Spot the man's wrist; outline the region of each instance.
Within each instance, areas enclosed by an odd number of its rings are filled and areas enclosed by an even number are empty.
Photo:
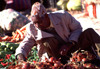
[[[20,60],[21,59],[25,61],[26,60],[25,56],[21,53],[17,54],[16,57],[17,61],[18,60],[20,56]]]
[[[75,45],[76,45],[77,42],[73,41],[69,41],[70,44]]]

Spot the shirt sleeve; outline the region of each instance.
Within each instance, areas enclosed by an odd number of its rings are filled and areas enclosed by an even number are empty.
[[[21,53],[26,57],[27,57],[29,52],[30,52],[32,47],[35,45],[35,41],[33,37],[29,34],[28,33],[22,42],[21,42],[17,49],[16,48],[15,55],[16,55],[20,53]]]
[[[72,15],[65,11],[66,12],[65,15],[65,20],[68,20],[65,22],[68,22],[68,25],[67,23],[70,33],[68,40],[71,41],[72,40],[78,42],[78,39],[80,35],[82,32],[82,27],[79,21],[76,20]]]

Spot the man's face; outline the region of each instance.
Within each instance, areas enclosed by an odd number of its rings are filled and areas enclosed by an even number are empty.
[[[43,17],[40,17],[37,15],[32,17],[31,18],[35,26],[36,27],[40,29],[41,30],[45,30],[47,28],[48,24],[48,19],[47,21],[45,15],[41,16]]]

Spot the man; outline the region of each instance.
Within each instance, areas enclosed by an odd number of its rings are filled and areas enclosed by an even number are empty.
[[[79,49],[80,48],[87,50],[92,46],[94,50],[95,47],[96,49],[95,44],[96,42],[100,43],[100,37],[96,34],[94,30],[90,28],[91,29],[88,29],[82,33],[82,28],[79,22],[67,12],[63,10],[50,13],[47,13],[45,7],[40,3],[36,2],[32,7],[31,12],[31,18],[32,22],[27,25],[27,35],[24,40],[20,43],[19,47],[16,50],[16,54],[15,52],[16,58],[16,59],[21,60],[26,60],[25,57],[27,57],[28,53],[30,52],[32,47],[35,45],[37,45],[38,53],[38,55],[41,59],[42,55],[46,52],[50,58],[50,56],[52,56],[58,59],[59,57],[63,58],[63,56],[67,58],[66,56],[70,56],[72,52],[73,52]],[[62,59],[62,60],[66,61],[63,59]],[[91,52],[91,49],[90,50]]]

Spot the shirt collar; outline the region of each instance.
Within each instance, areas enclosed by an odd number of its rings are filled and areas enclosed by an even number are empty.
[[[52,21],[50,19],[50,26],[45,29],[51,29],[49,28],[54,27]]]

